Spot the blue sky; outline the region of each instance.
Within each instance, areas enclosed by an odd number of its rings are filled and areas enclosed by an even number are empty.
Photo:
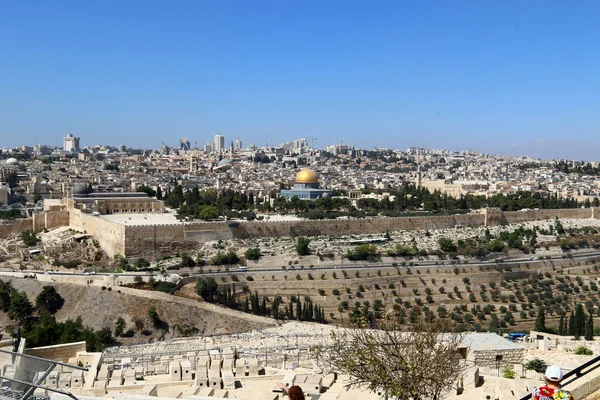
[[[418,146],[522,155],[600,160],[600,4],[596,1],[477,0],[429,1],[280,0],[266,1],[132,1],[0,0],[0,146],[42,143],[58,145],[67,131],[81,137],[82,145],[107,144],[157,148],[161,143],[176,144],[181,136],[203,145],[219,132],[229,141],[239,137],[246,144],[277,144],[300,137],[318,137],[317,147],[340,141],[364,148]]]

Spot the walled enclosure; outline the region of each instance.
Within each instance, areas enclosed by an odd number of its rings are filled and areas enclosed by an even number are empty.
[[[34,228],[37,232],[66,224],[68,214],[68,225],[73,228],[93,235],[110,257],[118,255],[154,257],[180,249],[187,245],[215,240],[237,238],[242,239],[266,237],[327,236],[334,236],[358,234],[374,234],[402,230],[444,229],[462,226],[493,226],[518,223],[534,220],[547,220],[555,218],[600,218],[600,208],[582,209],[532,210],[525,211],[503,212],[497,209],[485,209],[478,213],[437,216],[357,219],[353,220],[313,220],[269,222],[241,222],[237,225],[226,222],[198,222],[162,225],[124,225],[106,220],[101,217],[84,213],[79,210],[40,213],[32,220],[20,220],[7,225],[0,225],[0,235],[19,234],[22,230]]]

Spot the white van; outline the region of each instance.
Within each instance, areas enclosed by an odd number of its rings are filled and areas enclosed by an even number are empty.
[[[241,272],[246,272],[248,271],[248,267],[246,266],[239,266],[238,271]]]

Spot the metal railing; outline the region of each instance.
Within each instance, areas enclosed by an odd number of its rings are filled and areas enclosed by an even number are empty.
[[[562,385],[565,389],[569,389],[566,386],[589,373],[600,367],[600,355],[574,369],[568,372],[563,376]],[[520,399],[521,400],[529,400],[532,398],[532,394],[530,393]]]
[[[43,385],[55,368],[85,371],[89,369],[73,365],[29,355],[3,350],[0,349],[0,353],[9,354],[12,358],[12,377],[0,370],[0,399],[11,399],[26,400],[39,398],[34,394],[38,388],[43,392],[52,392],[62,394],[77,400],[77,397],[67,391]]]

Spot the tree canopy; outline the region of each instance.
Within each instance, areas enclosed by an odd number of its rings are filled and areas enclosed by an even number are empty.
[[[407,330],[386,319],[382,324],[379,330],[363,329],[346,330],[341,333],[332,333],[333,345],[327,348],[318,348],[317,354],[321,363],[331,371],[350,375],[350,386],[366,387],[375,392],[382,392],[386,398],[432,400],[441,399],[444,394],[456,386],[464,368],[459,351],[462,346],[463,335],[457,334],[445,334],[443,325],[435,323],[422,323],[412,330]]]
[[[48,285],[43,287],[42,291],[37,295],[35,302],[37,310],[43,312],[43,311],[47,312],[51,314],[55,314],[64,304],[64,299],[58,294],[53,286]]]

